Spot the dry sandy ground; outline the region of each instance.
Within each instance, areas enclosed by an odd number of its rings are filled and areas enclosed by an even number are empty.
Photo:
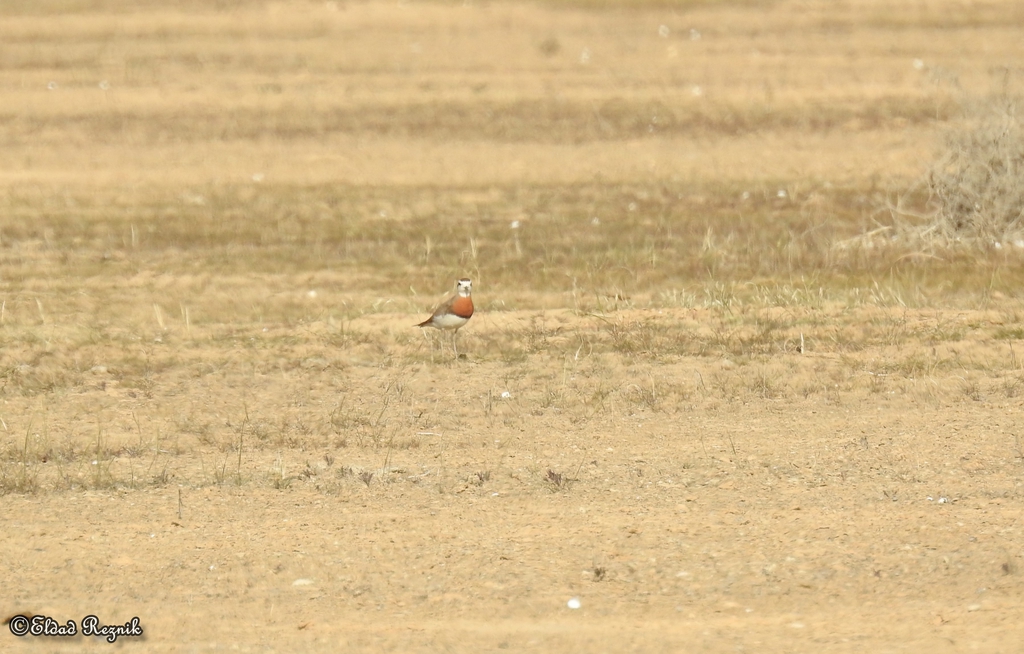
[[[808,231],[820,220],[848,233],[867,221],[854,192],[819,202],[817,190],[905,183],[922,173],[957,92],[988,88],[993,70],[1021,61],[1021,8],[1012,2],[716,3],[593,11],[508,4],[324,3],[125,3],[83,0],[71,14],[51,2],[13,2],[0,21],[0,148],[0,371],[0,615],[122,624],[137,616],[145,635],[117,640],[0,636],[0,651],[258,651],[1019,652],[1024,639],[1021,411],[1024,381],[1019,260],[998,260],[982,289],[932,284],[895,263],[876,284],[850,290],[827,275],[773,263],[758,281],[685,275],[684,256],[781,260],[773,242],[723,237],[703,250],[680,243],[678,220],[699,224],[705,205],[739,224],[765,217],[737,203],[740,188],[815,190],[770,214]],[[413,329],[443,289],[469,269],[476,278],[479,313],[461,334],[459,361]],[[528,197],[539,197],[523,224],[554,224],[568,235],[546,247],[507,235]],[[575,185],[637,189],[638,211],[602,206]],[[672,212],[694,185],[707,195],[682,219]],[[349,257],[349,232],[387,257]],[[610,230],[607,242],[579,230],[595,212]],[[430,240],[434,226],[459,234],[458,247]],[[582,289],[559,267],[576,257]],[[472,237],[493,222],[503,240]],[[657,226],[660,241],[644,241],[645,221]]]
[[[1003,343],[989,338],[1004,322],[994,313],[910,312],[909,322],[927,329],[938,320],[967,331],[947,352],[908,336],[898,350],[883,344],[847,354],[808,332],[805,352],[778,352],[769,358],[587,354],[561,348],[557,331],[548,332],[543,350],[511,365],[485,353],[488,337],[507,337],[499,322],[531,322],[531,315],[486,316],[462,341],[467,360],[389,364],[360,351],[334,352],[315,335],[325,324],[290,332],[291,348],[184,346],[173,342],[152,357],[179,361],[142,393],[94,378],[58,397],[5,401],[5,419],[34,414],[58,451],[77,438],[95,443],[100,428],[112,454],[93,465],[88,450],[60,472],[74,490],[4,496],[5,610],[79,620],[90,613],[117,624],[138,616],[146,632],[146,651],[304,650],[487,651],[1014,651],[1024,635],[1021,603],[1020,501],[1024,455],[1019,438],[1021,372]],[[625,316],[677,325],[695,340],[714,318],[707,311]],[[400,330],[415,318],[402,314],[351,325],[350,330]],[[554,320],[598,339],[600,320],[555,313]],[[85,644],[13,640],[5,642],[25,651],[78,650]],[[53,460],[29,466],[43,487],[61,484]],[[819,313],[852,324],[872,324],[872,311]],[[106,474],[115,488],[88,489],[95,474]],[[239,340],[260,339],[261,330],[242,328]],[[974,362],[968,374],[945,357]],[[429,358],[426,342],[405,346]],[[925,360],[917,372],[896,362]],[[242,435],[242,456],[230,448]]]

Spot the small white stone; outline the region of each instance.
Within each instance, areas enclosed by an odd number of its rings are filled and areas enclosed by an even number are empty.
[[[293,581],[292,586],[306,586],[311,585],[314,583],[312,579],[304,578],[300,578]]]
[[[578,597],[574,597],[569,599],[567,603],[567,608],[575,610],[581,608],[581,602]]]

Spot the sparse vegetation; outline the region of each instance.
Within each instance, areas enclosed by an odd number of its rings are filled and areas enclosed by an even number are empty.
[[[111,620],[137,608],[159,649],[166,607],[212,621],[176,620],[175,647],[217,640],[247,645],[257,622],[274,649],[350,648],[392,636],[390,650],[642,650],[667,632],[661,649],[718,648],[757,650],[799,649],[807,633],[818,650],[959,643],[1008,652],[1021,638],[982,638],[1024,623],[1010,612],[1020,552],[1009,550],[1022,496],[1018,407],[1024,391],[1019,126],[1014,102],[994,103],[976,83],[1019,56],[1024,11],[1008,1],[958,3],[565,0],[558,9],[508,3],[12,1],[0,6],[0,343],[0,490],[8,523],[0,547],[25,610],[88,605]],[[460,359],[441,356],[414,326],[461,275],[473,277],[477,316],[459,335]],[[948,155],[927,175],[940,135],[950,134]],[[154,577],[166,585],[154,596],[137,583]],[[867,623],[890,637],[857,633]],[[986,110],[962,115],[975,98]]]

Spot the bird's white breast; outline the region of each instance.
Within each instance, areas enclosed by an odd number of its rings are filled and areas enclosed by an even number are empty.
[[[461,327],[467,323],[468,319],[464,318],[452,313],[442,315],[434,316],[432,321],[435,326],[442,329],[456,329]]]

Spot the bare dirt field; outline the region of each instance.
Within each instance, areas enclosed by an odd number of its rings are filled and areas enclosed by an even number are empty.
[[[952,134],[1019,79],[1024,13],[1017,2],[758,2],[328,2],[13,0],[0,4],[0,571],[1,651],[790,652],[1018,652],[1024,640],[1024,360],[1024,254],[1016,243],[947,249],[895,238],[896,218],[930,209],[922,181]],[[464,275],[473,279],[477,313],[459,335],[459,359],[440,335],[414,328]],[[15,636],[20,615],[121,625],[137,617],[144,634],[119,638]]]

